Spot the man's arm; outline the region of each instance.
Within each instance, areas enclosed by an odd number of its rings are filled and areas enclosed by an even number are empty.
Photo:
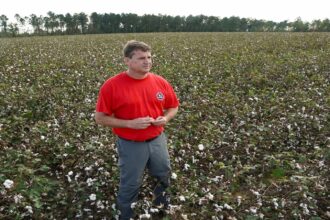
[[[176,108],[170,108],[165,110],[164,115],[165,116],[160,116],[156,119],[154,121],[152,124],[157,126],[161,126],[166,124],[167,123],[173,118],[174,118],[178,111],[178,107],[174,107]]]
[[[150,126],[154,121],[154,119],[150,117],[146,117],[138,118],[131,120],[127,120],[119,119],[112,115],[113,116],[110,116],[102,112],[96,112],[95,115],[95,119],[96,123],[101,125],[110,127],[115,128],[123,128],[140,129],[144,129]]]

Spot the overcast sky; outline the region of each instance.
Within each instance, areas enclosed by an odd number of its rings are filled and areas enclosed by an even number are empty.
[[[89,15],[93,12],[102,13],[134,13],[139,15],[148,14],[159,14],[175,16],[201,15],[223,17],[237,16],[241,18],[253,18],[267,20],[271,20],[277,22],[286,20],[293,21],[300,17],[304,21],[312,21],[316,19],[321,19],[330,18],[330,0],[163,0],[165,1],[157,0],[0,0],[0,15],[5,14],[10,20],[14,20],[14,15],[17,13],[22,16],[28,16],[33,13],[37,15],[46,15],[47,11],[52,11],[58,14],[75,13],[84,12]]]

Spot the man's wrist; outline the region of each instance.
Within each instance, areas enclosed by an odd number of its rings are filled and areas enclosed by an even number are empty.
[[[164,114],[165,123],[166,123],[170,120],[169,116],[165,115]]]
[[[124,123],[124,127],[127,128],[131,128],[131,120],[125,120]]]

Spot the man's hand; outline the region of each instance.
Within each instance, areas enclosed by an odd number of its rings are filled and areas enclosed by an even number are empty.
[[[162,126],[166,124],[168,120],[167,119],[165,116],[160,116],[156,118],[152,123],[153,125],[158,126]]]
[[[137,118],[129,121],[128,123],[128,127],[132,129],[145,129],[151,125],[155,120],[151,117],[144,117],[140,118]]]

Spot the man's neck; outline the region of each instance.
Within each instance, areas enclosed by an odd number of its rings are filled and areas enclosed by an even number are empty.
[[[128,70],[126,71],[128,72],[126,72],[128,76],[132,77],[130,78],[139,79],[143,79],[147,77],[149,73],[138,73]]]

